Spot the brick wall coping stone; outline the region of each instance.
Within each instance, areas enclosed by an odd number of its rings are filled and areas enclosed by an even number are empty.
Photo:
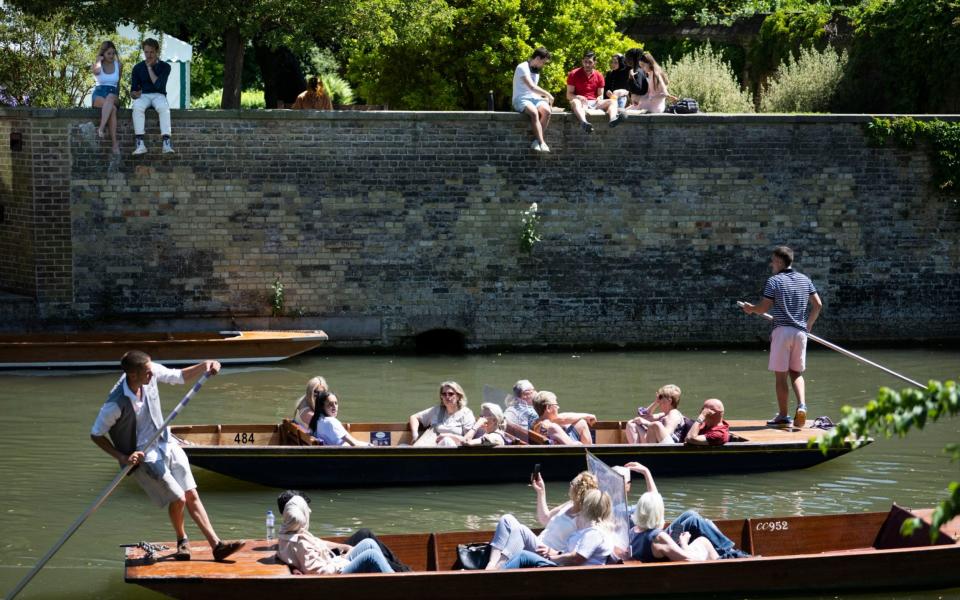
[[[347,118],[358,121],[379,121],[416,120],[425,122],[457,120],[461,121],[516,120],[519,115],[514,112],[460,111],[308,111],[255,109],[251,110],[172,110],[172,119],[177,120],[337,120]],[[946,121],[960,121],[960,115],[904,115],[900,114],[878,115],[856,114],[740,114],[703,113],[694,115],[646,114],[631,114],[628,122],[674,125],[681,123],[711,124],[715,123],[730,124],[746,123],[753,124],[832,124],[842,123],[859,124],[870,122],[875,117],[892,118],[908,116],[921,121],[941,120]],[[83,108],[54,109],[21,107],[11,108],[0,108],[0,118],[75,119],[87,119],[99,113],[99,109]],[[554,113],[553,118],[573,118],[572,112]],[[130,113],[129,109],[123,109],[122,113]]]

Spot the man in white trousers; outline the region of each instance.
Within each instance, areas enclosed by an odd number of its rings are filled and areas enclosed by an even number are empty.
[[[172,153],[170,111],[166,95],[166,84],[171,71],[170,65],[159,60],[159,42],[151,37],[143,41],[142,48],[145,59],[133,67],[131,83],[131,95],[134,100],[132,106],[136,145],[133,155],[145,154],[148,150],[144,142],[145,122],[145,111],[151,106],[158,112],[161,133],[163,141],[162,149],[163,153]]]

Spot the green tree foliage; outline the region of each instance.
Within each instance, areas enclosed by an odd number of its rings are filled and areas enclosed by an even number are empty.
[[[954,381],[943,383],[931,381],[925,390],[910,388],[898,392],[889,388],[881,388],[876,399],[861,408],[843,407],[843,416],[834,429],[826,433],[819,441],[819,446],[824,452],[831,447],[838,447],[849,437],[860,443],[870,435],[883,435],[889,438],[895,434],[902,437],[913,429],[922,429],[928,422],[935,422],[944,417],[957,415],[960,410],[960,394]],[[949,496],[936,507],[933,514],[931,537],[935,536],[938,528],[960,513],[960,483],[954,482],[948,486]],[[960,446],[951,443],[944,449],[954,462],[960,459]],[[919,525],[919,521],[915,519],[904,524],[904,532],[908,533]]]
[[[763,90],[760,103],[762,112],[827,112],[844,74],[847,63],[847,56],[845,51],[838,55],[832,48],[826,48],[821,51],[811,48],[803,48],[795,61],[789,55]]]
[[[802,48],[815,47],[820,50],[827,46],[826,27],[832,16],[831,8],[823,4],[811,4],[799,10],[779,10],[765,18],[756,40],[750,45],[749,58],[754,72],[761,80],[789,59],[797,57]]]
[[[334,72],[329,72],[321,74],[321,79],[323,86],[334,105],[348,105],[354,103],[354,95],[353,90],[349,82]]]
[[[380,18],[386,15],[384,7],[415,0],[353,0],[347,3],[336,0],[245,0],[241,2],[221,2],[217,0],[66,0],[8,0],[11,4],[43,19],[65,11],[74,30],[83,26],[114,28],[118,22],[132,22],[138,25],[169,33],[200,47],[220,48],[223,55],[222,107],[239,108],[244,55],[250,41],[256,38],[258,43],[271,47],[286,45],[303,51],[317,44],[318,40],[346,40],[361,41],[380,33],[385,24]]]
[[[97,26],[76,26],[65,12],[57,12],[43,18],[32,16],[14,7],[0,4],[0,85],[6,88],[8,94],[18,98],[28,96],[31,105],[43,107],[63,107],[78,106],[95,84],[90,69],[100,44],[104,39],[113,39],[121,55],[121,61],[136,49],[133,40],[121,40]],[[130,60],[124,62],[125,68],[129,70]]]
[[[850,70],[838,109],[875,113],[954,113],[960,111],[960,79],[956,74],[960,58],[960,4],[955,0],[919,0],[901,1],[868,0],[854,13],[855,33],[850,55]]]
[[[720,55],[709,44],[675,61],[668,61],[663,65],[669,79],[669,89],[672,94],[681,97],[689,97],[697,100],[702,110],[707,112],[742,113],[754,112],[753,100],[749,91],[742,90],[728,63],[724,62]]]
[[[624,3],[613,0],[427,0],[423,2],[396,3],[386,19],[393,25],[383,30],[379,38],[351,42],[343,51],[349,57],[347,76],[357,84],[357,92],[370,103],[387,104],[392,108],[444,109],[481,109],[486,107],[489,91],[494,91],[498,107],[507,107],[511,93],[513,71],[519,62],[529,57],[535,47],[545,45],[554,55],[541,74],[540,86],[554,92],[562,103],[567,70],[579,65],[579,58],[586,49],[597,51],[599,66],[604,67],[611,53],[623,51],[638,44],[618,32],[616,24],[626,10]]]

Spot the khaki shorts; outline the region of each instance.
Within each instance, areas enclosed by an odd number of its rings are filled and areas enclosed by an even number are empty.
[[[171,440],[167,449],[166,464],[167,468],[162,479],[155,479],[148,474],[147,469],[141,466],[133,472],[134,477],[150,498],[153,503],[159,507],[163,507],[177,500],[184,500],[185,492],[197,488],[187,457],[182,449],[176,442]]]

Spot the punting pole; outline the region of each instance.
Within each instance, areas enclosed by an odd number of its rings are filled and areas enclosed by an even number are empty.
[[[883,366],[857,354],[843,348],[813,334],[808,332],[807,337],[812,340],[819,343],[848,357],[852,358],[870,366],[877,368],[889,374],[915,386],[921,389],[926,389],[927,386]],[[773,321],[773,317],[767,313],[762,313],[760,316],[769,321]],[[737,305],[742,308],[746,303],[738,300]]]
[[[56,543],[40,560],[37,564],[6,596],[7,600],[13,600],[33,578],[81,526],[107,499],[118,486],[124,477],[128,475],[134,466],[128,463],[87,510],[72,524]],[[209,373],[204,373],[172,411],[159,429],[143,448],[148,449],[153,446],[171,423],[209,377]]]

